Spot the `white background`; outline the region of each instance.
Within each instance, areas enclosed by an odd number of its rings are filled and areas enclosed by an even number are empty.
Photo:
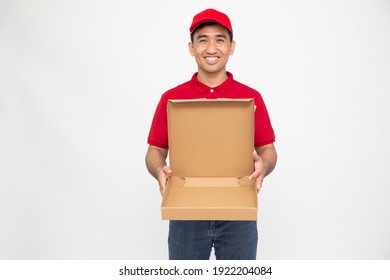
[[[260,91],[267,105],[277,137],[276,145],[279,156],[277,168],[266,180],[260,194],[258,259],[390,259],[390,174],[389,170],[390,144],[390,2],[386,0],[298,1],[103,1],[1,0],[0,5],[0,259],[167,259],[168,222],[161,220],[160,207],[161,199],[156,181],[148,174],[144,162],[147,136],[154,111],[161,94],[168,89],[188,80],[196,70],[196,64],[186,48],[189,38],[188,29],[194,14],[210,6],[230,15],[237,45],[228,67],[236,79]]]

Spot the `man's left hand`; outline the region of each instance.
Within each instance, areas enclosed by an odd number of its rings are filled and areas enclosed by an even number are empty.
[[[249,179],[252,180],[252,179],[256,180],[256,184],[257,192],[259,192],[261,188],[263,180],[266,174],[266,169],[262,159],[257,153],[256,151],[253,151],[253,155],[255,171],[249,176]]]

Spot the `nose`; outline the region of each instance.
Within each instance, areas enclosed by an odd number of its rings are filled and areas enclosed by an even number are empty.
[[[207,53],[211,54],[215,54],[217,51],[216,43],[215,42],[211,40],[208,44],[207,49]]]

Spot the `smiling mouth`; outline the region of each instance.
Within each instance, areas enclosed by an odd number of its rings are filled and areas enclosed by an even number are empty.
[[[218,60],[218,57],[206,57],[206,59],[205,57],[206,61],[210,62],[214,62]]]

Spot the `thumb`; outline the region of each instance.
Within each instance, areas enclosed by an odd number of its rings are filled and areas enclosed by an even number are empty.
[[[171,175],[172,171],[169,166],[165,165],[163,168],[163,172],[167,175]]]

